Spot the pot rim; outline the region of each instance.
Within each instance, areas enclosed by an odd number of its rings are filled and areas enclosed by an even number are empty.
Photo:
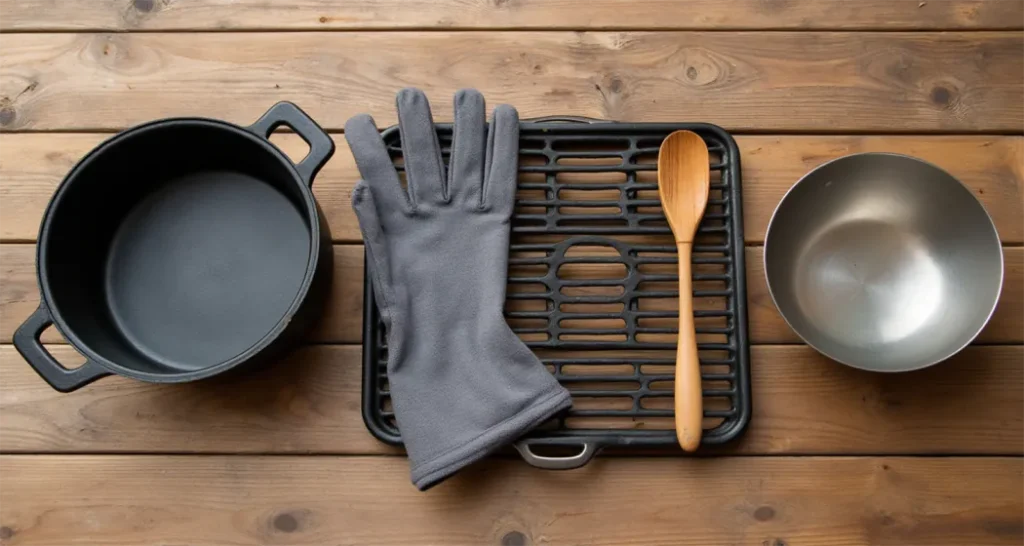
[[[318,267],[321,243],[320,214],[311,188],[312,178],[307,184],[297,170],[294,163],[270,141],[240,126],[220,120],[201,117],[174,117],[147,122],[122,131],[101,143],[79,160],[63,179],[45,209],[37,238],[36,261],[41,300],[46,307],[54,325],[68,342],[88,359],[116,374],[143,381],[155,383],[178,383],[202,379],[222,373],[242,364],[269,346],[279,338],[306,299]],[[124,367],[100,355],[78,337],[63,318],[59,306],[54,304],[48,279],[46,262],[43,258],[49,245],[48,236],[55,209],[82,170],[122,141],[149,132],[181,125],[191,125],[216,130],[224,130],[251,141],[270,154],[287,169],[294,183],[299,189],[309,226],[310,246],[303,279],[290,305],[279,321],[255,343],[231,358],[201,369],[166,373],[146,372]]]
[[[762,261],[766,285],[774,306],[789,328],[807,345],[827,357],[846,366],[870,372],[885,373],[898,373],[916,371],[936,365],[956,355],[969,346],[989,323],[997,308],[1002,292],[1005,279],[1005,258],[1001,239],[991,215],[971,189],[958,178],[934,163],[909,155],[891,152],[859,152],[835,158],[820,164],[803,175],[787,190],[774,209],[765,232]],[[768,251],[771,232],[777,216],[784,202],[805,180],[828,165],[861,156],[887,156],[911,160],[933,168],[944,174],[964,188],[984,214],[999,246],[999,283],[990,308],[978,327],[963,344],[939,358],[925,361],[910,367],[895,369],[882,369],[869,367],[862,364],[840,358],[819,347],[806,338],[791,322],[779,306],[768,272]]]

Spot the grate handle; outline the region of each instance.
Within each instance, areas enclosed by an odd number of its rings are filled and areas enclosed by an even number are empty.
[[[538,455],[532,451],[531,446],[535,443],[529,439],[517,441],[514,446],[527,463],[537,468],[552,470],[568,470],[581,467],[588,463],[599,451],[600,445],[594,442],[585,441],[581,442],[581,450],[578,454],[562,457],[555,457]]]

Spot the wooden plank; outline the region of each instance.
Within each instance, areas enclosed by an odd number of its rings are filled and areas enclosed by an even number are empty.
[[[361,245],[335,245],[335,265],[332,290],[325,314],[309,340],[322,343],[360,343],[363,305],[363,253]],[[15,329],[37,308],[39,299],[35,270],[35,246],[26,244],[0,244],[0,341],[10,343]],[[1005,270],[1004,285],[995,314],[977,339],[979,343],[1024,343],[1024,248],[1004,247]],[[748,293],[748,321],[752,343],[802,343],[781,318],[768,292],[763,271],[763,247],[747,247],[746,254]],[[52,327],[42,336],[45,342],[64,342]],[[584,266],[577,273],[584,276],[592,273],[592,266]],[[654,305],[672,305],[672,301],[660,301]]]
[[[310,335],[310,342],[359,342],[361,337],[363,290],[363,250],[361,246],[349,245],[335,245],[334,250],[334,266],[331,289],[327,309],[316,328]],[[35,272],[35,245],[7,245],[0,245],[0,341],[10,343],[17,328],[38,306],[39,300],[38,288]],[[64,342],[55,328],[51,327],[42,335],[45,342]]]
[[[1024,243],[1024,224],[1019,220],[1024,194],[1024,138],[1013,136],[777,136],[740,135],[736,138],[742,154],[745,238],[749,244],[762,242],[772,212],[786,191],[804,174],[824,162],[850,153],[881,151],[913,155],[942,167],[965,183],[982,202],[994,220],[1003,242],[1014,244]],[[108,136],[100,134],[1,134],[0,139],[0,242],[30,242],[35,240],[45,207],[60,181],[77,161]],[[334,240],[341,242],[358,242],[361,237],[349,200],[352,188],[359,176],[342,134],[334,134],[339,151],[320,173],[314,185],[314,192],[331,227]],[[295,135],[275,135],[274,141],[288,154],[300,158],[308,147]]]
[[[0,346],[0,433],[3,452],[133,452],[380,454],[401,452],[374,440],[360,419],[361,350],[356,346],[319,346],[303,347],[277,366],[228,379],[182,385],[152,385],[122,378],[107,378],[72,394],[58,394],[37,377],[11,346]],[[752,351],[753,418],[742,439],[715,452],[742,454],[1024,454],[1024,348],[1017,346],[973,347],[942,365],[917,373],[894,375],[870,374],[837,365],[805,346],[755,346]],[[64,344],[49,346],[59,360],[75,362],[75,351]],[[660,429],[672,423],[663,419],[640,420],[629,425]],[[597,400],[576,401],[594,408]]]
[[[15,331],[34,311],[38,307],[40,298],[35,266],[35,245],[0,245],[0,308],[0,339],[5,343],[11,343]],[[47,342],[65,342],[54,328],[49,328],[41,339]]]
[[[0,428],[3,452],[125,452],[356,453],[401,453],[373,439],[361,419],[361,349],[356,346],[310,346],[299,349],[283,361],[271,367],[230,378],[178,385],[153,385],[117,377],[104,379],[89,387],[63,397],[48,387],[9,345],[0,346]],[[69,345],[55,345],[47,347],[59,361],[72,363],[81,359]]]
[[[249,124],[278,99],[295,100],[325,127],[338,128],[353,114],[370,110],[383,125],[394,121],[393,100],[395,90],[415,82],[435,98],[435,110],[441,118],[451,118],[450,97],[460,87],[477,86],[491,101],[515,103],[523,117],[551,114],[574,114],[628,121],[692,120],[712,122],[736,131],[1019,132],[1024,122],[1024,58],[1019,54],[1024,38],[1020,32],[919,33],[779,32],[437,32],[378,33],[6,34],[0,61],[0,128],[8,130],[71,130],[116,129],[163,116],[202,115]]]
[[[555,473],[535,470],[518,461],[486,461],[423,494],[409,484],[406,461],[391,457],[3,456],[0,468],[5,477],[0,494],[0,521],[11,544],[63,546],[67,544],[123,545],[322,544],[574,544],[619,545],[744,544],[842,546],[853,544],[975,545],[1018,545],[1024,537],[1020,516],[1024,506],[1024,463],[1018,458],[923,459],[907,458],[788,458],[628,459],[595,462],[580,470]],[[625,519],[627,507],[643,507]]]
[[[327,0],[280,0],[270,3],[254,0],[238,0],[229,3],[209,0],[135,0],[129,3],[117,0],[92,1],[88,5],[47,0],[0,0],[0,31],[77,30],[212,30],[456,28],[705,29],[725,28],[750,29],[1020,29],[1024,11],[1018,0],[933,0],[929,2],[866,0],[850,3],[827,0],[790,0],[783,2],[740,0],[724,3],[713,0],[593,0],[583,9],[569,0],[519,0],[515,2],[359,0],[340,3]]]
[[[732,448],[741,453],[928,454],[996,453],[1020,455],[1024,449],[1024,348],[1018,346],[970,347],[946,362],[919,372],[903,374],[869,373],[839,365],[806,346],[756,346],[752,348],[753,417],[746,435]]]

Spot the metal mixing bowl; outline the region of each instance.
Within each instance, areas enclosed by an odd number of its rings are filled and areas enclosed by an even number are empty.
[[[942,169],[913,157],[883,153],[864,153],[843,157],[822,165],[807,174],[785,195],[772,216],[765,239],[764,260],[769,291],[784,320],[810,345],[830,358],[857,368],[888,372],[907,371],[926,367],[953,356],[975,338],[991,317],[1000,293],[1003,276],[1003,256],[999,237],[989,215],[967,187]]]

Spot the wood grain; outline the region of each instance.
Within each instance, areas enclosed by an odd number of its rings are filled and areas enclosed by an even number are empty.
[[[828,0],[795,0],[767,2],[760,0],[736,0],[726,3],[715,0],[590,0],[584,10],[570,0],[518,0],[511,2],[472,0],[352,0],[341,3],[328,0],[279,0],[269,3],[258,0],[219,1],[215,0],[100,0],[86,4],[61,2],[57,0],[0,0],[0,30],[205,30],[466,28],[697,29],[729,28],[744,29],[971,29],[982,28],[1021,29],[1024,10],[1017,0],[934,0],[930,2],[861,0],[853,4]]]
[[[0,493],[0,520],[11,544],[64,546],[68,544],[118,545],[327,544],[571,544],[616,545],[747,544],[836,546],[853,544],[978,545],[1017,545],[1024,537],[1020,516],[1024,507],[1021,459],[807,458],[631,459],[595,461],[581,470],[554,473],[535,470],[518,461],[486,461],[423,494],[409,485],[406,461],[390,457],[109,457],[3,456],[0,465],[6,481]],[[640,507],[628,523],[622,519],[625,507]]]
[[[993,218],[1003,241],[1012,244],[1024,243],[1024,223],[1020,220],[1024,204],[1024,138],[1012,136],[777,136],[740,135],[736,139],[741,152],[745,237],[748,243],[762,242],[772,211],[790,186],[811,169],[827,161],[850,153],[882,151],[912,155],[941,166],[966,184],[980,200]],[[9,134],[0,134],[0,242],[30,242],[35,240],[45,207],[60,181],[77,161],[109,135],[95,134]],[[354,242],[362,239],[350,203],[351,190],[359,176],[342,135],[334,134],[339,150],[319,175],[314,185],[314,192],[329,222],[336,242]],[[308,147],[295,135],[275,135],[274,141],[288,154],[300,158]]]
[[[363,303],[363,248],[357,245],[335,245],[333,284],[324,316],[309,340],[320,343],[360,343]],[[10,343],[15,329],[38,307],[38,289],[35,273],[35,246],[26,244],[0,244],[0,318],[0,341]],[[989,323],[976,340],[980,343],[1024,343],[1024,247],[1004,248],[1005,272],[1004,285],[996,311]],[[747,247],[746,252],[749,333],[752,343],[802,343],[781,318],[768,292],[763,271],[763,247]],[[571,273],[581,277],[594,276],[595,271],[604,272],[601,265],[585,264]],[[64,342],[53,327],[42,334],[44,342]],[[672,302],[659,300],[651,303],[653,309],[671,308]],[[592,321],[587,327],[608,327]]]
[[[0,128],[8,130],[73,130],[116,129],[164,116],[201,115],[249,124],[278,99],[294,100],[325,127],[338,128],[353,114],[370,111],[382,125],[394,122],[393,95],[401,86],[418,85],[434,99],[437,116],[451,118],[450,96],[460,87],[478,87],[492,103],[508,102],[517,106],[523,117],[553,114],[576,114],[623,121],[702,120],[740,131],[1019,132],[1024,122],[1024,60],[1020,53],[1024,38],[1020,32],[919,33],[759,32],[379,32],[375,33],[6,34],[0,62]]]
[[[361,418],[361,348],[354,346],[309,346],[297,350],[281,362],[269,368],[231,378],[176,385],[152,385],[117,377],[105,379],[63,398],[43,383],[10,345],[0,346],[0,430],[3,452],[57,452],[68,451],[139,452],[376,453],[401,452],[388,448],[370,436]],[[61,362],[74,362],[78,356],[71,347],[54,345],[47,347]]]
[[[1022,454],[1024,438],[1024,349],[1018,346],[972,347],[940,365],[919,372],[887,375],[859,371],[839,365],[805,346],[756,346],[752,348],[753,417],[747,434],[735,447],[738,452],[777,453],[927,453],[934,454],[983,453]]]
[[[152,385],[117,377],[106,378],[71,394],[58,394],[37,377],[11,346],[0,346],[0,431],[2,452],[264,453],[375,454],[401,452],[374,440],[360,419],[361,350],[355,346],[307,346],[277,365],[229,380],[218,379],[183,385]],[[1024,348],[1018,346],[972,347],[943,365],[919,372],[896,375],[871,374],[837,365],[804,346],[755,346],[752,351],[753,417],[744,437],[716,452],[742,454],[1023,454],[1024,446]],[[72,362],[76,355],[70,346],[49,346],[58,359]]]

